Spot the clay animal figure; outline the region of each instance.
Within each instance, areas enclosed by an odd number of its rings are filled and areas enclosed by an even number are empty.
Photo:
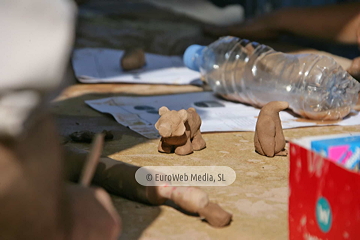
[[[289,107],[289,103],[282,101],[272,101],[263,106],[259,114],[256,126],[254,141],[255,151],[260,154],[270,157],[279,156],[287,156],[287,150],[285,150],[285,139],[283,133],[281,122],[279,116],[279,112]]]
[[[162,106],[159,110],[160,119],[156,122],[155,127],[159,132],[161,139],[158,147],[158,151],[165,153],[170,153],[174,152],[179,155],[184,155],[191,154],[194,150],[197,151],[205,148],[206,144],[202,136],[200,131],[201,121],[200,117],[194,108],[184,109],[178,111],[172,110],[171,111],[166,107]]]

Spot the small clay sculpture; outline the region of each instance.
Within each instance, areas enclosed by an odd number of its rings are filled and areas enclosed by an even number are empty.
[[[158,151],[165,153],[170,153],[174,152],[179,155],[186,155],[191,153],[195,150],[196,151],[200,150],[206,147],[206,144],[200,133],[201,120],[200,117],[194,108],[190,108],[187,110],[183,109],[178,111],[172,110],[171,111],[166,107],[162,106],[159,110],[160,117],[155,126],[161,136],[161,139],[158,147]]]
[[[208,222],[212,226],[220,228],[229,225],[232,219],[232,214],[223,209],[222,207],[210,200],[208,194],[201,188],[180,186],[179,187],[164,183],[156,186],[148,186],[142,185],[137,181],[135,176],[140,167],[105,157],[100,158],[92,183],[102,187],[111,193],[135,201],[156,206],[167,204],[168,201],[172,201],[175,205],[188,212],[197,214]],[[66,150],[67,155],[65,163],[65,174],[67,178],[73,181],[78,181],[80,173],[87,159],[87,152],[83,150],[72,148],[67,145]],[[159,172],[149,171],[154,174]]]
[[[259,114],[256,126],[254,141],[255,151],[262,155],[270,157],[279,156],[286,156],[287,152],[285,149],[285,139],[283,133],[281,122],[279,116],[279,112],[289,107],[289,103],[282,101],[272,101],[263,106]]]
[[[120,60],[120,64],[121,68],[125,71],[128,71],[142,68],[146,63],[144,50],[140,49],[132,49],[130,50],[126,50]]]
[[[200,216],[205,218],[208,223],[212,226],[220,228],[229,225],[232,219],[232,214],[228,212],[221,208],[218,204],[211,202],[209,202],[206,206],[197,210]]]
[[[232,219],[232,214],[226,211],[217,204],[210,201],[207,193],[202,190],[198,188],[192,187],[176,187],[169,185],[171,186],[156,186],[157,196],[156,200],[158,204],[168,199],[173,201],[177,205],[183,209],[191,213],[197,213],[201,217],[205,219],[211,226],[219,228],[229,225]]]

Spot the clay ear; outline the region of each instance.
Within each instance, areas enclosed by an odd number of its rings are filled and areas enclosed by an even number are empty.
[[[160,116],[169,111],[171,111],[166,107],[164,106],[159,109],[159,114]]]
[[[178,112],[180,117],[184,123],[188,118],[188,115],[187,110],[183,109]]]

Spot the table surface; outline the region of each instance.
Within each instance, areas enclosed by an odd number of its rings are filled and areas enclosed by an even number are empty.
[[[235,170],[237,176],[236,180],[232,185],[225,187],[201,187],[209,194],[210,200],[218,203],[226,210],[233,214],[233,220],[230,226],[219,229],[214,228],[203,222],[197,217],[187,215],[170,206],[150,206],[130,201],[120,197],[112,196],[115,205],[123,220],[123,233],[119,239],[254,239],[287,239],[288,235],[288,184],[289,162],[288,157],[280,157],[268,158],[257,154],[254,150],[253,142],[254,132],[207,133],[202,134],[207,144],[207,148],[186,156],[179,156],[172,154],[162,154],[157,151],[158,140],[150,140],[117,123],[110,115],[102,114],[85,105],[85,100],[115,96],[133,96],[203,91],[202,87],[189,86],[142,85],[122,84],[76,84],[65,89],[56,100],[52,103],[51,108],[56,117],[61,135],[65,137],[74,131],[87,130],[95,131],[110,130],[114,133],[114,140],[105,143],[103,154],[117,160],[141,166],[152,165],[163,165],[170,166],[179,165],[202,166],[221,165],[228,166]],[[283,130],[286,138],[297,138],[305,136],[355,132],[360,132],[360,126],[324,126]],[[65,144],[87,150],[90,144],[76,143],[70,141]]]

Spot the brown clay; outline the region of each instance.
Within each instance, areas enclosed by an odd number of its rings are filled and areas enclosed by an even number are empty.
[[[171,111],[166,107],[162,106],[159,110],[160,119],[156,122],[155,127],[159,132],[161,139],[158,148],[158,152],[169,153],[174,152],[179,155],[184,155],[191,154],[194,150],[197,151],[205,148],[206,144],[203,138],[202,138],[200,130],[201,122],[200,116],[199,116],[194,108],[190,108],[187,110],[183,109],[178,111],[172,110]]]
[[[288,152],[284,149],[286,144],[279,116],[279,112],[289,107],[289,105],[287,102],[279,101],[273,101],[265,105],[260,111],[256,125],[254,140],[255,151],[262,155],[270,157],[279,156],[286,156]]]
[[[135,173],[140,167],[111,159],[103,157],[99,162],[92,182],[102,187],[111,193],[124,197],[131,200],[153,205],[161,205],[170,200],[183,209],[192,213],[197,213],[207,221],[211,225],[215,227],[222,227],[228,225],[231,221],[232,215],[221,208],[220,206],[209,201],[208,195],[201,189],[193,187],[178,187],[166,185],[160,186],[144,186],[139,184],[135,178]],[[80,173],[86,160],[87,152],[79,149],[67,148],[65,166],[67,179],[74,181],[78,181]]]
[[[131,50],[126,50],[120,60],[120,64],[121,68],[125,71],[128,71],[142,68],[146,63],[144,50],[140,49],[129,49]]]
[[[198,188],[192,187],[183,187],[161,186],[157,186],[158,195],[164,198],[172,200],[176,204],[188,212],[197,213],[202,217],[212,226],[220,228],[229,225],[232,219],[232,214],[228,213],[217,204],[210,202],[207,194],[202,190]]]
[[[207,194],[202,190],[198,188],[192,187],[180,187],[168,186],[164,185],[166,186],[157,186],[158,195],[162,196],[164,198],[172,200],[175,204],[179,206],[183,209],[189,212],[196,213],[198,213],[198,210],[205,207],[209,203],[209,199]]]
[[[229,225],[232,219],[232,214],[228,212],[227,212],[223,209],[217,204],[210,202],[203,208],[200,208],[198,211],[199,215],[205,218],[208,223],[212,226],[220,228]]]

